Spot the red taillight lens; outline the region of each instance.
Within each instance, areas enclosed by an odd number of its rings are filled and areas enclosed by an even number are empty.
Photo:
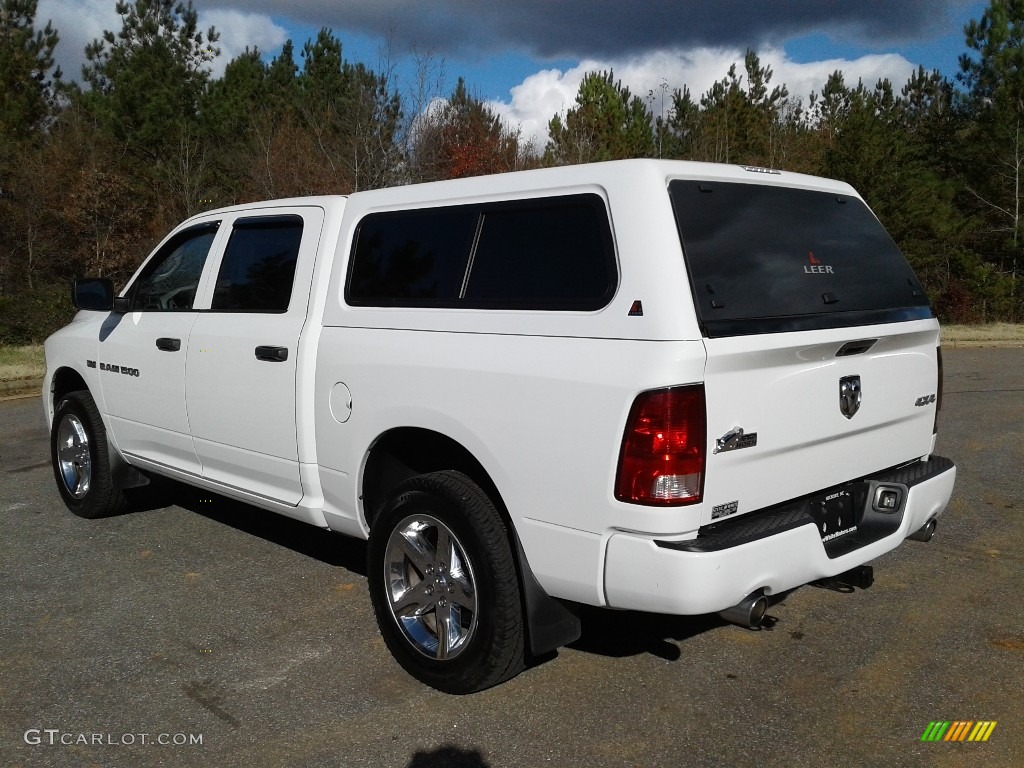
[[[615,487],[615,496],[620,501],[650,505],[686,505],[700,502],[702,498],[706,443],[706,412],[704,387],[696,385],[643,392],[636,398],[626,424]]]
[[[942,354],[941,345],[937,349],[937,399],[933,427],[933,434],[937,434],[938,428],[939,413],[942,407],[943,387],[944,376]]]

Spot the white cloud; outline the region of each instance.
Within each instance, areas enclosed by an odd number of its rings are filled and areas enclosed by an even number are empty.
[[[521,84],[510,89],[511,102],[489,102],[488,106],[512,126],[520,128],[524,139],[534,140],[541,149],[547,140],[547,123],[555,113],[563,114],[573,105],[579,85],[584,75],[594,67],[588,66],[597,62],[585,62],[564,73],[557,69],[543,70],[526,78]]]
[[[903,87],[917,67],[900,54],[873,54],[851,60],[841,59],[831,59],[805,63],[790,62],[781,52],[773,52],[774,60],[769,61],[762,57],[762,63],[770,63],[775,73],[774,82],[787,84],[791,94],[802,98],[805,104],[811,91],[820,91],[828,77],[836,70],[842,71],[847,86],[854,87],[860,79],[871,89],[879,79],[888,78],[897,92]]]
[[[251,49],[255,46],[263,53],[275,51],[288,39],[288,32],[276,23],[268,16],[231,10],[212,10],[200,13],[199,24],[204,33],[212,25],[221,36],[216,45],[221,50],[221,54],[212,64],[213,77],[222,77],[226,64],[243,52],[247,46]]]
[[[38,31],[46,26],[47,21],[52,21],[60,39],[55,54],[56,63],[61,67],[66,81],[80,80],[82,66],[85,62],[85,46],[102,37],[104,30],[120,30],[121,24],[113,0],[38,0],[35,26]]]
[[[669,110],[669,96],[673,90],[688,86],[695,101],[717,81],[725,77],[730,66],[735,63],[739,74],[744,75],[744,51],[698,47],[688,51],[659,51],[643,56],[616,61],[587,60],[564,72],[556,69],[544,70],[528,77],[520,84],[510,89],[511,98],[507,101],[491,101],[488,106],[512,125],[521,128],[524,138],[534,139],[541,148],[547,140],[547,125],[552,116],[572,108],[581,81],[588,72],[610,70],[634,94],[651,101],[651,109],[657,115],[662,112],[662,84],[668,84],[663,110]],[[792,98],[799,98],[806,105],[811,92],[821,90],[829,75],[838,70],[843,72],[847,85],[854,86],[860,78],[871,88],[879,78],[889,78],[898,92],[916,67],[899,54],[870,55],[854,59],[831,59],[807,63],[791,62],[782,50],[769,48],[758,53],[763,66],[768,65],[773,71],[772,85],[786,85]]]
[[[36,16],[36,29],[42,29],[50,19],[61,38],[55,53],[56,61],[63,71],[65,80],[80,80],[82,66],[86,62],[84,48],[94,40],[101,38],[105,30],[117,32],[123,27],[114,0],[39,0]],[[267,15],[230,10],[215,9],[206,11],[199,10],[199,27],[203,34],[213,25],[221,35],[218,45],[222,55],[211,64],[214,77],[221,76],[227,63],[249,47],[257,46],[262,52],[272,52],[280,47],[288,37],[287,31],[276,23]]]

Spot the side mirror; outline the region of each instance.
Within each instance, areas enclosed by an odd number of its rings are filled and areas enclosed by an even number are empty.
[[[96,278],[90,279],[75,280],[72,285],[72,303],[78,309],[96,311],[112,311],[114,298],[113,284],[111,280]]]

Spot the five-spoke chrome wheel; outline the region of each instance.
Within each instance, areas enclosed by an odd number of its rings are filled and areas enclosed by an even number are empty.
[[[89,392],[84,389],[67,393],[56,401],[50,437],[51,459],[55,480],[63,501],[74,514],[90,519],[118,513],[127,509],[127,502],[111,471],[111,457],[102,416]]]
[[[468,476],[452,469],[420,474],[394,486],[372,520],[367,552],[370,595],[382,637],[397,661],[413,676],[441,691],[458,694],[475,692],[509,679],[523,669],[525,658],[525,632],[518,576],[507,527],[490,497]]]
[[[74,413],[66,413],[59,422],[56,438],[56,450],[59,473],[69,494],[76,499],[82,499],[89,493],[92,479],[92,465],[88,433],[79,418]]]
[[[393,530],[386,545],[385,564],[390,611],[402,632],[415,649],[429,658],[441,660],[452,659],[462,652],[472,637],[477,626],[478,606],[473,569],[459,540],[447,525],[430,515],[419,514],[406,517]]]

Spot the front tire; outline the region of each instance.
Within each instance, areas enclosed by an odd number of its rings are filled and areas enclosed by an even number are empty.
[[[69,393],[57,405],[51,430],[51,458],[57,487],[68,509],[80,517],[92,519],[114,514],[127,508],[123,492],[113,482],[106,432],[99,412],[89,392],[81,390]]]
[[[380,632],[393,656],[415,678],[443,692],[461,694],[482,690],[516,676],[524,667],[524,632],[518,576],[506,526],[488,496],[465,475],[450,470],[413,477],[395,490],[373,522],[368,545],[369,588]]]

